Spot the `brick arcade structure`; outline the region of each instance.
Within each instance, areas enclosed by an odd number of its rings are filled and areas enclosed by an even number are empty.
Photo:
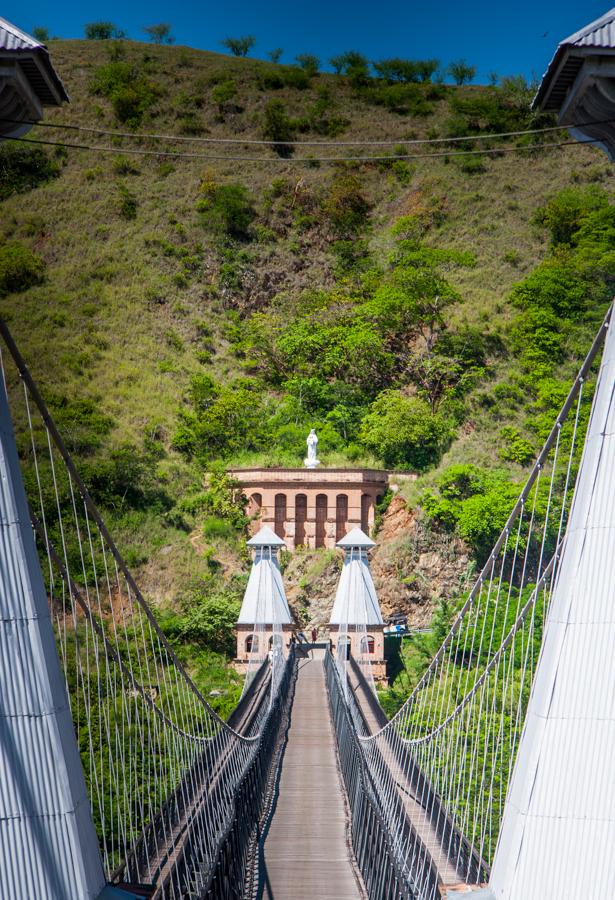
[[[230,472],[240,483],[248,499],[247,513],[253,518],[253,534],[263,525],[268,525],[285,543],[288,550],[301,546],[312,548],[324,547],[332,549],[348,532],[357,527],[369,535],[373,527],[376,504],[388,489],[388,473],[384,470],[332,468],[257,468],[251,469],[234,469]]]

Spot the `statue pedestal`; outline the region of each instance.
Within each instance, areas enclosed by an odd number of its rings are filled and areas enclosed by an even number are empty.
[[[305,459],[304,460],[304,466],[309,469],[313,469],[320,465],[320,460],[316,459],[313,459],[307,458]]]

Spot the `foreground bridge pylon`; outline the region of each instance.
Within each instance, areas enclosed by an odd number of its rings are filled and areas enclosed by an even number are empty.
[[[0,719],[0,869],[0,897],[15,900],[29,900],[34,897],[48,897],[57,900],[84,900],[98,897],[106,882],[72,722],[71,711],[56,649],[48,602],[34,539],[19,466],[4,383],[0,377]]]
[[[590,423],[561,561],[548,615],[544,639],[515,768],[508,796],[488,894],[498,900],[537,900],[545,898],[603,898],[615,896],[615,778],[613,774],[615,740],[615,325],[610,323]]]

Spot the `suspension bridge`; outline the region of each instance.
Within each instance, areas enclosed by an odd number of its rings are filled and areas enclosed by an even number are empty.
[[[242,697],[227,722],[217,715],[181,663],[102,519],[7,325],[0,322],[2,345],[0,496],[0,843],[3,858],[1,898],[282,898],[325,897],[435,900],[468,892],[484,898],[606,897],[615,887],[611,848],[615,821],[615,797],[610,762],[613,750],[614,564],[615,340],[609,310],[502,530],[474,583],[460,600],[448,633],[396,716],[388,720],[377,700],[374,675],[380,655],[373,638],[383,623],[369,566],[370,538],[355,528],[339,544],[345,555],[326,644],[295,643],[277,552],[283,541],[265,527],[249,543],[255,555],[240,617],[250,641]]]
[[[265,527],[252,539],[253,563],[239,621],[246,648],[242,697],[226,721],[218,715],[178,657],[104,521],[5,322],[0,325],[0,900],[112,900],[214,898],[434,900],[468,894],[480,900],[600,900],[615,896],[615,777],[615,616],[615,326],[609,309],[501,531],[469,590],[459,597],[448,631],[397,713],[389,720],[378,702],[375,683],[382,678],[381,614],[369,566],[370,537],[355,528],[338,543],[344,559],[326,644],[296,643],[278,555],[281,540]],[[610,66],[592,67],[589,56],[612,46],[613,11],[559,45],[537,100],[572,117],[570,97],[600,120],[576,129],[612,149]],[[67,99],[43,46],[1,19],[3,52],[19,56],[20,76],[4,77],[5,135],[22,135],[48,106]]]

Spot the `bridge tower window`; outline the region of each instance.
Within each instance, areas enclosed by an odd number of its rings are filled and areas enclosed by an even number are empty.
[[[371,497],[367,494],[362,494],[361,499],[361,529],[364,533],[369,535],[369,517],[371,506]]]
[[[326,538],[326,527],[328,511],[327,495],[323,494],[317,494],[316,499],[316,512],[315,535],[315,545],[317,548],[325,546]]]
[[[345,494],[341,494],[336,496],[336,542],[340,540],[345,536],[348,517],[348,496]]]
[[[285,525],[287,514],[287,499],[285,494],[279,493],[275,495],[274,529],[277,536],[283,539],[285,538]]]
[[[297,494],[295,501],[295,547],[303,546],[306,542],[306,529],[305,525],[307,518],[307,494]]]
[[[257,492],[251,495],[249,499],[248,511],[249,517],[255,517],[259,515],[261,511],[262,507],[262,494]]]
[[[373,636],[369,635],[366,635],[361,638],[360,650],[361,654],[374,654],[375,650],[375,640]]]
[[[259,640],[258,635],[254,634],[248,634],[245,640],[245,652],[248,654],[253,653],[257,653],[259,648]]]

